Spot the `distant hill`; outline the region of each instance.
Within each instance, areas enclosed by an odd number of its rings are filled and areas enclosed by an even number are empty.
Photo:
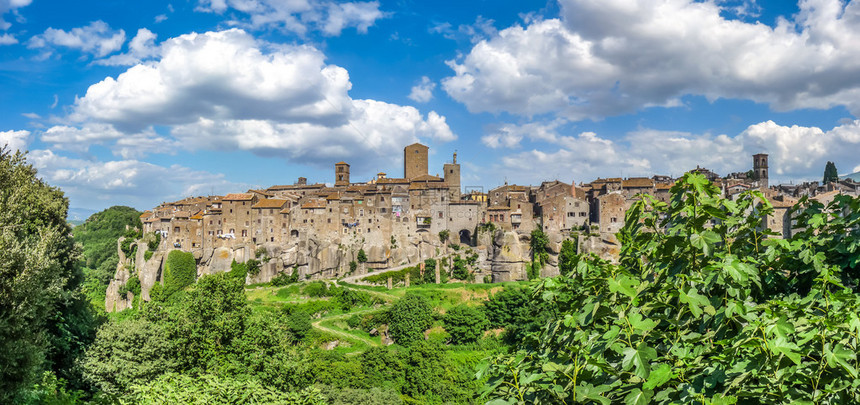
[[[847,178],[860,182],[860,172],[856,172],[851,174],[840,176],[842,178]]]
[[[68,212],[67,219],[70,223],[77,225],[89,218],[93,214],[97,212],[94,210],[82,208],[76,208],[70,207]]]

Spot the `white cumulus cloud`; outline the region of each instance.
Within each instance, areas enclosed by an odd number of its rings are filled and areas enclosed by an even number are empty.
[[[120,49],[126,40],[124,29],[114,30],[105,22],[99,20],[82,27],[77,27],[67,31],[61,29],[49,28],[42,34],[32,37],[28,42],[28,47],[33,49],[56,47],[64,47],[78,50],[99,57],[103,57]]]
[[[232,23],[256,28],[273,27],[303,35],[312,30],[318,30],[329,36],[338,36],[345,28],[355,28],[358,32],[363,33],[378,20],[385,17],[386,13],[379,9],[380,5],[378,1],[362,2],[342,2],[311,0],[285,1],[280,0],[199,0],[197,11],[209,12],[221,14],[231,10],[247,15],[247,20],[231,21]]]
[[[404,145],[424,139],[445,142],[457,139],[443,117],[432,111],[423,116],[415,107],[397,105],[374,100],[356,100],[348,95],[351,85],[347,71],[339,66],[326,64],[323,53],[310,46],[274,45],[258,41],[242,30],[233,30],[185,35],[160,43],[156,60],[135,65],[115,78],[109,77],[91,86],[83,97],[77,98],[68,119],[80,129],[90,123],[104,124],[126,136],[150,133],[153,126],[167,126],[171,135],[189,149],[249,150],[262,156],[285,157],[298,162],[327,165],[334,159],[352,159],[359,168],[375,159],[384,158],[396,159]],[[138,141],[158,139],[153,136],[130,136]],[[100,133],[111,140],[119,138],[108,130]]]
[[[25,151],[29,143],[30,131],[22,130],[13,130],[9,131],[0,131],[0,148],[7,147],[13,152],[17,150]]]
[[[50,150],[32,150],[28,158],[38,170],[40,176],[53,185],[61,187],[70,198],[71,205],[81,207],[95,207],[108,204],[126,204],[141,208],[150,208],[164,201],[171,201],[194,195],[205,195],[213,191],[217,193],[225,193],[250,188],[248,184],[229,181],[224,175],[191,169],[180,165],[161,166],[137,160],[93,161],[64,157],[56,154]]]
[[[105,59],[98,60],[94,63],[99,64],[113,66],[127,66],[136,64],[144,60],[157,56],[159,50],[155,44],[156,34],[145,28],[141,28],[129,43],[127,52],[122,54],[113,55]]]
[[[428,102],[433,99],[433,91],[436,87],[436,83],[432,82],[427,76],[422,76],[421,82],[412,87],[411,91],[408,97],[412,100],[419,103],[424,103]]]
[[[838,167],[850,168],[857,164],[856,150],[860,150],[860,119],[826,130],[815,127],[785,126],[769,121],[751,125],[741,133],[733,136],[643,129],[628,133],[619,139],[611,140],[589,131],[574,135],[559,135],[551,142],[551,149],[537,148],[505,155],[496,169],[513,180],[528,183],[538,179],[573,178],[579,181],[590,181],[598,177],[645,176],[660,174],[679,176],[683,173],[698,166],[706,167],[722,175],[752,169],[752,154],[768,153],[771,183],[801,180],[814,180],[821,178],[826,161],[834,161]]]
[[[676,106],[679,98],[686,95],[701,95],[710,98],[738,98],[767,103],[777,110],[845,106],[856,115],[860,112],[860,2],[833,0],[800,1],[800,12],[790,19],[780,19],[775,27],[722,17],[721,12],[748,13],[749,7],[738,9],[737,2],[722,2],[682,0],[560,0],[562,18],[528,21],[525,26],[512,26],[475,45],[466,56],[447,62],[455,74],[441,81],[443,90],[474,112],[508,112],[524,116],[552,113],[572,120],[595,119],[632,112],[651,106]]]
[[[13,13],[17,13],[17,9],[24,7],[30,4],[33,0],[0,0],[0,29],[5,30],[9,29],[11,26],[11,24],[3,19],[4,15],[11,10]]]

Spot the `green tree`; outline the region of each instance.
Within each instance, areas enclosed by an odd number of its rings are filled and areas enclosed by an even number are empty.
[[[425,259],[425,268],[423,278],[424,284],[432,284],[436,282],[435,274],[437,263],[436,259]]]
[[[423,340],[423,333],[432,326],[433,318],[433,308],[423,296],[411,293],[406,293],[408,294],[396,302],[389,310],[389,333],[396,343],[404,346],[408,346],[415,342]]]
[[[204,369],[215,367],[223,356],[232,352],[232,343],[244,334],[247,321],[251,311],[244,292],[244,283],[223,273],[201,277],[198,281],[178,305],[179,309],[177,321],[172,326],[173,338],[181,342],[182,357],[186,366]]]
[[[531,233],[530,245],[532,254],[532,265],[533,273],[538,274],[540,269],[542,269],[548,260],[549,256],[547,249],[549,242],[548,236],[544,233],[540,227],[536,227]],[[530,275],[529,279],[537,278]]]
[[[828,160],[825,167],[823,179],[823,184],[826,184],[832,182],[838,181],[838,172],[836,167],[834,163]]]
[[[287,325],[292,334],[299,340],[304,339],[312,329],[312,324],[310,316],[307,312],[300,310],[294,310],[289,315],[287,321]]]
[[[175,342],[171,340],[161,326],[144,319],[132,319],[123,321],[111,321],[100,328],[93,344],[89,348],[83,362],[84,374],[87,381],[106,393],[118,395],[128,392],[132,385],[145,384],[163,374],[177,369],[178,365]]]
[[[453,277],[462,280],[468,280],[470,275],[469,269],[467,265],[467,261],[458,255],[454,257],[452,267],[452,273]]]
[[[441,243],[447,243],[449,239],[450,235],[450,232],[447,230],[441,230],[438,235]]]
[[[761,217],[773,211],[759,190],[740,194],[734,201],[721,198],[719,189],[702,176],[688,173],[673,186],[669,204],[645,195],[628,210],[625,225],[618,235],[622,247],[618,265],[590,257],[581,257],[570,275],[541,281],[531,297],[554,307],[558,314],[547,320],[540,332],[525,339],[512,354],[498,356],[479,372],[478,378],[488,378],[486,388],[491,398],[532,403],[766,403],[856,403],[860,397],[852,387],[860,384],[857,361],[860,298],[841,282],[855,280],[843,273],[860,260],[846,249],[860,239],[860,216],[843,215],[860,209],[860,200],[843,196],[827,207],[803,199],[794,214],[800,231],[788,240],[770,237],[769,231],[760,229]]]
[[[451,343],[456,344],[474,343],[480,338],[489,326],[489,322],[484,312],[480,309],[463,304],[461,304],[450,309],[445,315],[443,319],[443,323],[446,331],[451,335]]]
[[[163,296],[166,298],[190,285],[194,283],[197,271],[196,267],[196,263],[192,254],[188,252],[183,252],[179,250],[172,250],[168,255],[165,265],[164,272],[164,283]]]
[[[562,243],[559,255],[559,270],[561,275],[567,275],[572,273],[578,260],[576,242],[572,240],[564,240]]]
[[[66,221],[68,202],[60,190],[50,186],[38,178],[36,170],[27,162],[24,153],[13,154],[3,146],[0,150],[0,402],[7,403],[24,388],[37,381],[45,368],[68,366],[90,338],[88,330],[78,330],[78,326],[83,326],[89,307],[82,303],[79,287],[82,277],[80,269],[75,266],[79,253],[71,236],[71,229]],[[77,325],[68,325],[69,322],[81,322]]]
[[[116,272],[118,262],[117,247],[117,240],[126,234],[128,227],[141,229],[140,212],[132,208],[124,206],[114,206],[92,215],[82,224],[73,229],[74,240],[82,245],[82,249],[85,279],[83,287],[86,294],[96,306],[103,307],[106,288]]]
[[[359,263],[364,263],[368,261],[368,258],[364,250],[362,249],[360,249],[357,254],[357,256],[356,258]]]

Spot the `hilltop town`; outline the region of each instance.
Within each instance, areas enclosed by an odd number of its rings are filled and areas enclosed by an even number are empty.
[[[128,307],[130,298],[119,295],[120,288],[132,274],[140,275],[142,299],[149,300],[148,291],[160,278],[167,252],[178,249],[194,254],[200,275],[228,271],[233,263],[263,258],[259,273],[248,275],[247,283],[267,282],[278,275],[296,273],[303,279],[340,277],[409,265],[417,265],[428,259],[450,260],[458,252],[473,256],[472,276],[475,281],[504,281],[525,279],[530,253],[531,232],[539,227],[547,236],[550,256],[540,275],[557,275],[557,257],[562,240],[575,239],[578,251],[595,253],[610,260],[617,255],[620,247],[614,235],[624,223],[625,212],[642,193],[668,203],[674,179],[669,176],[622,178],[599,178],[588,183],[570,184],[557,180],[534,186],[505,184],[486,191],[462,192],[460,167],[455,153],[450,163],[443,164],[441,177],[429,174],[427,146],[417,143],[405,147],[403,177],[390,177],[384,172],[369,181],[352,182],[348,162],[334,163],[333,184],[309,184],[303,176],[291,185],[279,185],[220,196],[193,197],[160,205],[142,214],[143,234],[158,234],[161,240],[157,250],[146,256],[143,240],[135,258],[122,257],[116,275],[108,290],[107,311]],[[847,179],[825,184],[769,185],[768,154],[753,155],[753,169],[721,176],[701,166],[692,169],[717,185],[728,198],[751,189],[760,189],[774,208],[773,214],[762,219],[762,225],[786,237],[791,233],[788,209],[803,195],[828,203],[837,193],[859,195],[860,183]]]

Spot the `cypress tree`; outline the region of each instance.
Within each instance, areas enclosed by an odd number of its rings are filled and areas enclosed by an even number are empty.
[[[823,185],[831,182],[838,181],[838,172],[836,167],[834,163],[830,161],[826,163],[823,180]]]

